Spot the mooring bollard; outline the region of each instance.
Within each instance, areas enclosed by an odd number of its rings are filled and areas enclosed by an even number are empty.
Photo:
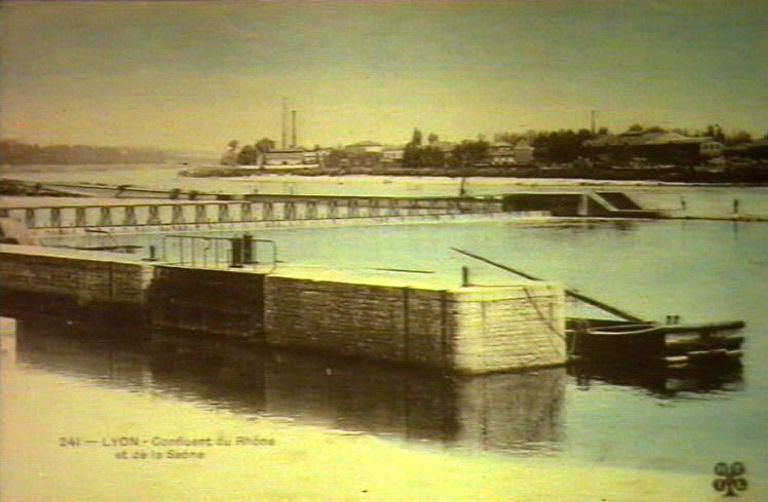
[[[230,268],[243,268],[243,239],[235,237],[230,240],[231,244],[231,261]]]
[[[462,287],[468,287],[470,284],[469,273],[469,269],[467,266],[463,266],[462,269]]]
[[[148,261],[152,262],[157,261],[156,252],[156,246],[150,244],[149,249],[149,257],[144,259],[144,261]]]
[[[247,234],[243,234],[242,240],[243,250],[243,260],[244,264],[250,264],[254,263],[253,248],[253,239],[252,235],[245,233]]]

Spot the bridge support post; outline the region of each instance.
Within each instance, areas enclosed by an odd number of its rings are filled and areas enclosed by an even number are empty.
[[[36,213],[35,209],[31,208],[27,208],[25,211],[25,223],[28,228],[36,228]]]
[[[86,207],[76,207],[75,210],[75,227],[87,227],[87,222]]]
[[[122,209],[124,210],[123,219],[123,225],[128,226],[137,226],[137,219],[135,210],[135,206],[126,206]]]
[[[99,226],[112,226],[111,207],[107,206],[102,206],[100,210]]]
[[[206,207],[203,203],[195,206],[195,224],[201,224],[208,223],[208,220]]]
[[[57,228],[61,228],[62,224],[61,215],[61,208],[57,207],[51,207],[50,222],[51,226]]]

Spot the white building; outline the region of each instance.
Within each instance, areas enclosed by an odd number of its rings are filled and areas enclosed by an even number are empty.
[[[289,148],[287,149],[273,150],[262,154],[260,166],[267,169],[318,168],[323,162],[323,151],[308,151],[301,148]]]
[[[302,165],[304,162],[304,149],[290,148],[289,149],[273,150],[263,153],[263,164],[265,167],[276,166],[291,166]]]
[[[526,140],[522,139],[518,141],[513,150],[513,154],[516,164],[523,165],[529,165],[534,163],[534,156],[535,148],[529,144]]]
[[[402,162],[404,155],[404,151],[405,151],[403,147],[387,147],[382,149],[382,162],[388,162],[392,163],[397,162]]]
[[[363,141],[361,142],[355,143],[344,147],[345,152],[352,154],[373,153],[382,153],[384,147],[379,143],[371,141]]]
[[[488,153],[490,164],[494,166],[507,165],[512,165],[516,163],[514,155],[514,147],[510,143],[502,142],[496,142],[488,145]]]

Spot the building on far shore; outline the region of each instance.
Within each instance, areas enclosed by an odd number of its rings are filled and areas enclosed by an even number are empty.
[[[244,169],[308,169],[321,167],[326,153],[319,149],[311,150],[296,147],[296,148],[275,149],[261,154],[258,165],[248,166],[239,166]]]
[[[768,139],[763,139],[742,144],[726,148],[723,155],[728,159],[734,160],[753,161],[764,161],[768,160]]]
[[[490,164],[493,166],[515,165],[514,148],[512,144],[505,142],[494,142],[489,145],[487,150]]]
[[[401,163],[403,160],[405,151],[404,147],[390,146],[392,147],[384,147],[381,152],[382,156],[382,163]]]
[[[427,146],[438,149],[445,155],[450,155],[457,146],[457,143],[453,142],[445,141],[436,141],[427,145]]]
[[[527,140],[521,138],[516,144],[513,150],[513,153],[516,164],[521,165],[532,165],[534,162],[534,158],[535,148],[529,144]]]
[[[529,165],[533,164],[534,158],[534,147],[530,146],[526,140],[520,140],[515,145],[505,142],[497,142],[489,144],[488,151],[489,161],[492,166],[512,166],[516,165],[521,166]]]
[[[350,154],[376,153],[380,154],[383,150],[383,146],[379,143],[371,141],[362,141],[360,142],[345,146],[344,149],[345,153]]]
[[[606,135],[584,142],[585,154],[589,157],[615,162],[628,162],[640,160],[650,163],[661,164],[677,164],[690,165],[700,163],[721,156],[723,152],[723,145],[709,137],[691,137],[672,132],[637,132],[633,131],[615,135]]]
[[[278,166],[296,166],[304,163],[304,150],[300,148],[289,148],[285,149],[273,150],[263,153],[263,164],[265,167]]]

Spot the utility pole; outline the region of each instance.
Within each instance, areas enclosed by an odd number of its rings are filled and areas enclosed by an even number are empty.
[[[297,146],[297,139],[296,120],[297,112],[296,110],[292,110],[292,135],[291,148],[296,148]]]
[[[593,136],[596,134],[596,111],[592,109],[591,114],[591,132]]]
[[[281,141],[281,148],[285,151],[287,144],[287,140],[286,117],[286,110],[287,106],[285,97],[282,98],[281,121],[282,130]]]

